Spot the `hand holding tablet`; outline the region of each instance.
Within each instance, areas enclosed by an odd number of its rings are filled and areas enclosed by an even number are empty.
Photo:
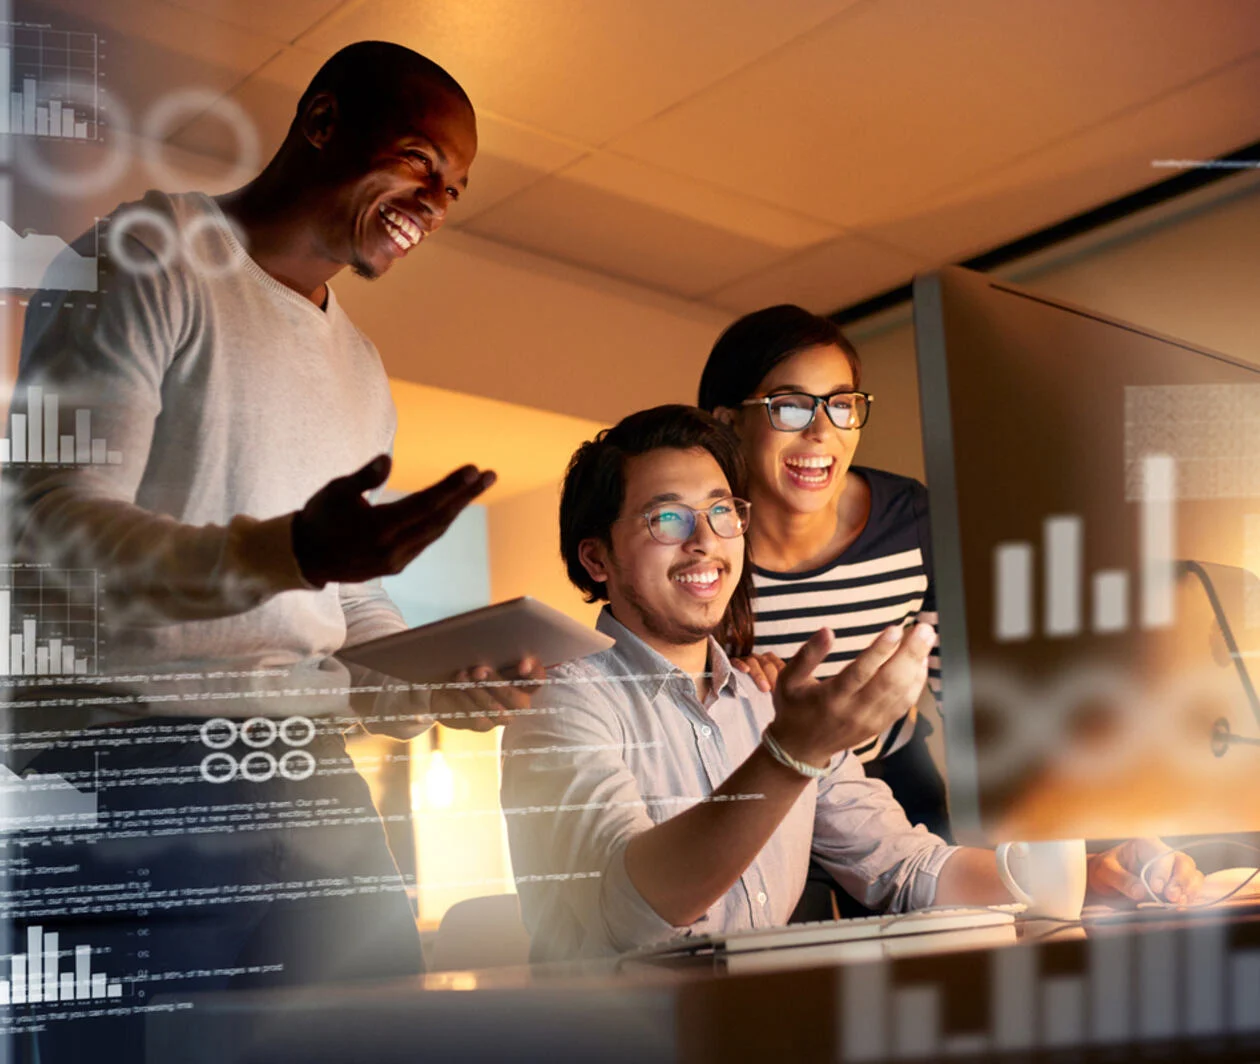
[[[338,656],[345,661],[406,682],[435,685],[431,706],[433,716],[448,726],[487,730],[510,719],[512,711],[527,707],[534,686],[526,684],[497,684],[499,680],[525,679],[542,681],[546,668],[612,647],[613,640],[528,596],[524,596],[341,650]],[[471,683],[467,688],[436,686],[450,683]]]

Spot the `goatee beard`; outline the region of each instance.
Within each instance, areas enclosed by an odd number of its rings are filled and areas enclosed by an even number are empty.
[[[645,630],[654,637],[667,645],[676,646],[691,646],[706,640],[717,632],[721,625],[721,621],[713,625],[689,625],[666,618],[651,610],[630,587],[623,585],[622,593],[627,603],[636,613]]]

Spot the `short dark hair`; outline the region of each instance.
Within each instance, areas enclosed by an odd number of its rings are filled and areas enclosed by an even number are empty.
[[[378,128],[389,119],[389,109],[403,100],[408,92],[418,87],[443,91],[460,100],[472,111],[472,104],[465,90],[443,67],[412,49],[392,42],[378,41],[360,41],[342,48],[329,58],[315,74],[299,101],[295,118],[296,122],[317,94],[327,92],[336,98],[342,118],[361,131]]]
[[[563,483],[559,516],[561,553],[571,582],[582,591],[587,602],[608,600],[607,586],[591,578],[580,560],[580,544],[586,539],[597,539],[609,545],[612,523],[620,517],[625,500],[625,460],[660,449],[707,450],[722,470],[734,495],[743,496],[747,477],[738,439],[729,428],[698,408],[673,403],[633,414],[579,447],[570,460]],[[752,573],[746,538],[743,571],[717,637],[730,653],[741,657],[751,652],[753,621],[751,602]]]
[[[773,368],[788,357],[811,347],[833,345],[846,356],[852,370],[855,389],[860,388],[860,359],[854,346],[834,322],[792,304],[781,304],[750,313],[731,324],[720,336],[712,348],[701,377],[698,402],[702,409],[711,412],[720,407],[736,408],[754,393]]]

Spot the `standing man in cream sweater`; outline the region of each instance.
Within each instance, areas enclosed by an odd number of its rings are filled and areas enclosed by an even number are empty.
[[[352,707],[420,730],[432,716],[481,728],[528,702],[519,689],[427,697],[425,692],[355,695],[337,650],[405,627],[376,578],[402,570],[495,478],[467,465],[427,490],[381,506],[364,497],[387,479],[396,417],[376,348],[344,315],[329,281],[345,267],[377,279],[440,227],[465,188],[477,145],[474,111],[462,88],[440,66],[401,46],[364,41],[333,56],[312,80],[281,149],[256,179],[227,196],[149,194],[109,219],[108,258],[96,299],[47,291],[29,303],[16,396],[36,407],[42,395],[91,410],[92,427],[122,459],[102,464],[27,464],[6,470],[4,508],[17,561],[96,571],[103,593],[99,676],[50,676],[11,692],[7,723],[9,768],[57,774],[97,791],[100,823],[92,833],[59,834],[11,883],[15,929],[41,924],[65,943],[91,944],[97,970],[204,973],[178,982],[180,992],[242,985],[277,986],[405,974],[422,970],[416,926],[365,785],[346,756],[341,731]],[[52,1023],[40,1044],[44,1059],[143,1059],[138,1020],[108,1019]],[[125,1005],[144,1006],[148,990],[140,980]],[[43,865],[78,868],[72,874],[38,875]],[[74,886],[53,905],[48,887]],[[128,884],[104,903],[101,886]]]

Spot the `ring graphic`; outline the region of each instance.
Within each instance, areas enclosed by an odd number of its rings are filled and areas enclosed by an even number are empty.
[[[298,749],[289,751],[280,758],[279,765],[279,773],[285,778],[292,781],[299,781],[307,779],[314,774],[316,767],[315,758],[307,751]]]
[[[226,783],[235,778],[238,768],[238,762],[230,755],[218,751],[207,755],[200,764],[200,771],[203,778],[208,782],[217,784]]]
[[[271,719],[264,717],[253,717],[243,723],[240,732],[241,740],[247,745],[256,749],[260,749],[269,745],[276,739],[278,731],[276,723]]]
[[[264,782],[272,778],[277,773],[278,765],[275,757],[269,753],[261,750],[254,750],[244,756],[239,763],[239,770],[242,777],[252,782]]]
[[[306,716],[295,716],[284,720],[281,724],[279,730],[281,739],[287,744],[294,747],[301,747],[310,743],[316,735],[315,724]]]
[[[229,719],[220,717],[205,721],[201,727],[200,732],[203,743],[208,747],[215,750],[222,750],[228,748],[236,741],[238,730],[236,723]]]

